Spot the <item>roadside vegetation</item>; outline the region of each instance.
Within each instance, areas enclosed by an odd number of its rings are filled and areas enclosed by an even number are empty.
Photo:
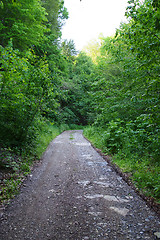
[[[31,172],[33,165],[34,165],[39,162],[40,159],[43,153],[46,149],[50,142],[57,136],[62,132],[61,128],[50,124],[49,122],[44,122],[40,121],[38,126],[36,130],[36,136],[37,136],[34,142],[34,147],[32,146],[27,145],[21,149],[17,147],[13,148],[7,147],[1,147],[0,150],[0,166],[1,188],[0,199],[1,203],[6,203],[18,193],[19,188],[23,182],[26,176]]]
[[[27,175],[31,173],[32,168],[37,164],[38,164],[41,159],[42,155],[45,151],[52,140],[61,133],[66,130],[82,129],[82,126],[62,124],[58,126],[52,124],[48,121],[40,119],[42,120],[36,121],[36,128],[34,129],[36,132],[36,137],[34,140],[34,145],[31,146],[26,144],[22,149],[17,147],[13,148],[7,147],[0,147],[0,178],[1,182],[0,197],[0,203],[8,203],[10,199],[14,197],[18,192],[20,187]]]
[[[150,199],[151,203],[153,200],[160,205],[160,167],[159,160],[154,160],[140,144],[136,145],[132,142],[132,137],[130,140],[130,144],[127,139],[125,140],[123,134],[121,137],[119,133],[119,140],[117,145],[117,136],[114,131],[112,141],[109,148],[106,140],[106,136],[111,132],[106,129],[104,135],[104,130],[91,126],[84,129],[84,136],[91,141],[91,142],[96,148],[101,149],[104,155],[109,155],[111,163],[116,165],[120,168],[122,172],[126,173],[128,177],[134,184],[139,191]],[[138,148],[136,152],[137,146],[143,149],[143,153],[141,153]],[[120,148],[115,151],[115,146]]]
[[[129,0],[126,12],[128,23],[121,24],[114,37],[100,37],[95,44],[89,44],[85,51],[77,52],[73,41],[61,40],[61,28],[69,16],[62,0],[52,0],[26,2],[25,0],[13,1],[0,0],[0,7],[0,112],[0,138],[1,200],[9,199],[15,194],[25,175],[29,173],[34,162],[39,159],[51,140],[60,133],[66,130],[86,127],[84,131],[85,136],[89,139],[107,154],[112,156],[113,161],[125,172],[127,172],[138,188],[148,196],[159,202],[160,196],[160,169],[159,165],[160,153],[160,113],[159,109],[160,101],[159,91],[160,87],[159,77],[160,73],[160,57],[159,53],[160,43],[160,17],[159,13],[160,5],[158,0],[146,0],[142,1],[134,0]]]
[[[137,187],[146,195],[156,200],[160,204],[160,113],[159,109],[160,101],[160,83],[159,79],[160,69],[160,58],[159,54],[160,42],[160,17],[158,12],[160,8],[159,1],[153,1],[147,0],[142,3],[139,1],[128,1],[129,5],[126,11],[126,15],[130,23],[123,23],[117,31],[114,38],[102,38],[97,59],[97,64],[95,77],[96,79],[92,85],[92,101],[96,113],[96,117],[93,124],[85,129],[85,136],[91,140],[95,145],[106,153],[112,156],[112,161],[118,165],[123,171],[128,173],[130,177]]]

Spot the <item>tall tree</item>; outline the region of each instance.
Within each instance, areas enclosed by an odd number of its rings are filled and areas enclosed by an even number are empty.
[[[0,43],[3,47],[7,46],[9,40],[12,38],[13,43],[13,47],[21,50],[25,50],[30,47],[32,47],[40,42],[44,35],[44,33],[48,31],[45,24],[47,20],[46,16],[47,14],[45,8],[43,8],[41,2],[38,0],[27,0],[29,1],[21,0],[14,1],[10,0],[6,1],[7,0],[3,0],[1,1],[0,10],[0,17],[1,21],[0,26]]]

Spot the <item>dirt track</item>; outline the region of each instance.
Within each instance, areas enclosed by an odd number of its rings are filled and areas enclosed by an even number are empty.
[[[33,171],[22,188],[20,193],[11,203],[6,209],[2,217],[0,237],[1,240],[8,240],[12,239],[21,240],[114,240],[158,239],[157,237],[160,231],[160,223],[158,217],[147,207],[145,203],[114,171],[97,152],[93,149],[91,145],[82,135],[82,131],[66,131],[57,137],[49,146],[43,157],[43,161],[41,165]]]

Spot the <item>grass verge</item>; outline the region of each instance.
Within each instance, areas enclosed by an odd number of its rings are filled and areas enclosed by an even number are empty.
[[[132,153],[128,151],[125,152],[125,149],[122,149],[112,156],[112,160],[111,161],[119,167],[123,172],[128,174],[129,177],[133,183],[139,190],[142,193],[146,196],[152,199],[157,203],[160,204],[160,166],[158,162],[153,160],[153,159],[146,154],[146,155],[140,157],[138,154]],[[103,138],[103,130],[99,129],[98,130],[93,127],[89,126],[84,129],[84,136],[91,141],[93,145],[97,148],[101,149],[102,151],[103,152],[108,154],[109,152]]]

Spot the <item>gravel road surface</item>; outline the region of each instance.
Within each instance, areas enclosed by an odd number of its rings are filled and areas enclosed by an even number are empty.
[[[42,163],[35,169],[25,182],[19,194],[4,211],[1,222],[0,240],[91,240],[117,240],[156,239],[160,238],[160,220],[146,205],[146,204],[122,178],[116,174],[112,168],[107,163],[92,147],[90,143],[83,137],[81,129],[74,131],[67,131],[63,133],[51,142],[44,155]]]

